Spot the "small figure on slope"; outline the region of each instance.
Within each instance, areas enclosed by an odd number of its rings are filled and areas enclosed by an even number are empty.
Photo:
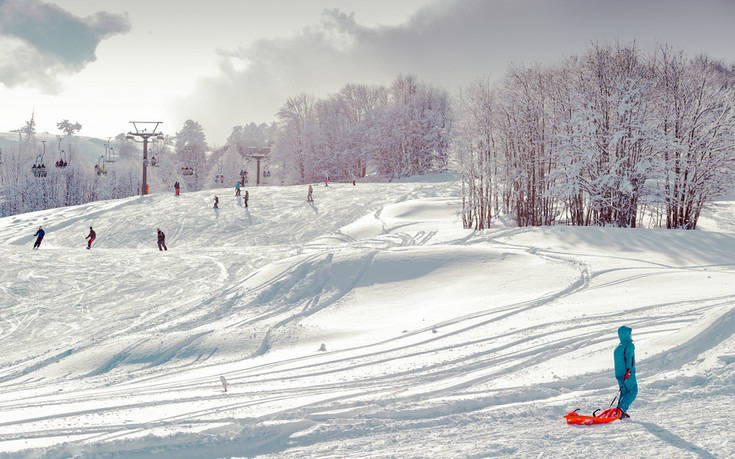
[[[33,235],[37,237],[37,238],[34,244],[33,249],[38,249],[40,246],[43,239],[45,235],[45,231],[43,230],[41,226],[40,225],[36,233]]]
[[[159,250],[160,251],[166,250],[167,252],[167,247],[165,243],[165,234],[159,229],[161,228],[157,228],[157,242]]]
[[[311,184],[310,184],[308,188],[307,198],[307,202],[309,203],[313,203],[314,202],[313,197],[313,188]]]
[[[178,181],[176,181],[174,185],[175,193],[176,196],[179,196],[180,194],[180,185]]]
[[[96,234],[92,227],[90,225],[89,229],[90,229],[88,236],[84,239],[88,239],[88,242],[87,249],[91,249],[91,246],[94,241],[96,238]]]
[[[241,196],[241,182],[239,181],[238,180],[235,186],[235,196]]]
[[[631,338],[632,328],[625,326],[621,326],[618,330],[618,334],[620,342],[614,351],[614,358],[615,374],[620,390],[620,394],[618,407],[622,412],[621,419],[629,418],[627,412],[630,406],[635,399],[638,391],[636,379],[635,360],[635,348]]]
[[[244,206],[246,209],[248,208],[249,194],[248,190],[245,191],[244,200]]]
[[[213,208],[215,209],[219,209],[218,204],[219,201],[218,196],[215,195],[214,200]]]

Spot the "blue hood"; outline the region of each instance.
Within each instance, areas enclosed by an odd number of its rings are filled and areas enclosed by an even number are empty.
[[[630,327],[626,326],[621,326],[618,330],[618,335],[620,339],[621,342],[630,341],[632,341],[631,336],[632,330]]]

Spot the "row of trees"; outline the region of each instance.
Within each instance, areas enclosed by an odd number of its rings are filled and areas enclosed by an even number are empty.
[[[349,84],[336,94],[323,99],[304,94],[289,99],[278,113],[278,128],[274,140],[273,162],[279,165],[284,180],[291,183],[306,183],[325,179],[350,180],[366,176],[371,165],[378,174],[390,177],[399,177],[426,173],[435,170],[443,170],[447,166],[451,127],[450,99],[446,91],[434,88],[421,83],[411,76],[400,76],[388,87]]]
[[[241,154],[248,147],[272,147],[272,156],[263,163],[262,174],[273,172],[273,183],[308,183],[326,179],[353,180],[371,173],[395,178],[446,169],[450,147],[456,152],[462,172],[464,227],[486,229],[499,214],[511,214],[520,226],[545,225],[562,222],[575,225],[658,226],[693,229],[705,204],[726,190],[732,184],[735,158],[735,70],[703,56],[690,58],[665,46],[646,56],[634,46],[597,46],[553,66],[515,67],[497,83],[481,79],[460,92],[456,124],[448,93],[402,75],[388,87],[349,84],[336,94],[320,99],[305,94],[289,99],[277,114],[278,122],[235,126],[226,146],[211,152],[201,125],[189,119],[175,135],[151,146],[150,156],[157,156],[157,165],[149,176],[152,191],[164,189],[178,179],[185,191],[234,184],[251,165]],[[71,160],[69,168],[53,169],[41,181],[30,172],[37,146],[33,117],[19,132],[21,139],[17,151],[3,153],[0,212],[4,215],[56,206],[135,195],[140,191],[140,146],[119,134],[113,142],[120,159],[104,176],[97,175],[89,162]],[[81,125],[64,120],[57,124],[70,146]]]
[[[484,79],[464,90],[460,102],[457,147],[463,170],[463,217],[465,228],[488,228],[494,216],[504,213],[513,215],[519,225],[546,225],[561,221],[575,225],[611,225],[635,228],[646,218],[649,225],[694,229],[704,205],[732,185],[735,152],[735,72],[706,57],[689,58],[664,46],[652,55],[643,55],[635,46],[611,47],[597,45],[579,57],[573,57],[554,67],[516,67],[494,86]]]

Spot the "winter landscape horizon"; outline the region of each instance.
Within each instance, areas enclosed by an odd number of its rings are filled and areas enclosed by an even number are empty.
[[[723,458],[735,456],[728,413],[735,396],[735,140],[735,3],[727,1],[479,0],[323,0],[264,3],[217,0],[206,5],[166,1],[0,0],[0,345],[0,458],[132,457],[193,458],[248,457],[588,457],[606,454],[634,457]]]

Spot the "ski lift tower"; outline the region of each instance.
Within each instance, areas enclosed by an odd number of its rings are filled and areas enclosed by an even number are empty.
[[[271,148],[267,147],[263,148],[249,147],[244,148],[240,148],[240,152],[243,157],[255,159],[257,163],[256,186],[260,184],[260,177],[261,171],[260,167],[262,159],[269,157],[271,152]]]
[[[141,196],[148,194],[147,176],[148,156],[148,143],[151,138],[160,139],[164,138],[163,133],[156,131],[163,122],[157,121],[130,121],[135,131],[129,131],[126,137],[129,140],[142,139],[143,143],[143,166],[142,175]]]

